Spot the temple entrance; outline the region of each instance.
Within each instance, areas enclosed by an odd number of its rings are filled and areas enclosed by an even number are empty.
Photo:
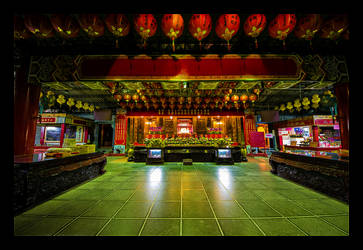
[[[99,128],[98,143],[99,148],[110,148],[112,147],[113,129],[111,125],[112,124],[99,124]]]

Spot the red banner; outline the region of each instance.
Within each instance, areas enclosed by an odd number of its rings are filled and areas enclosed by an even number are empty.
[[[126,116],[122,115],[118,115],[116,118],[115,125],[115,132],[114,145],[124,145],[126,144],[127,134],[127,120]]]
[[[255,123],[254,116],[250,115],[247,115],[245,118],[245,126],[244,131],[245,129],[245,134],[246,138],[245,139],[245,143],[246,145],[250,145],[250,136],[249,136],[251,132],[256,131],[256,127]]]
[[[215,79],[220,80],[263,79],[285,79],[296,80],[302,76],[301,63],[295,55],[226,55],[222,57],[218,55],[208,55],[198,59],[190,55],[186,55],[173,57],[165,55],[160,56],[155,59],[148,56],[142,55],[131,58],[122,55],[118,56],[88,56],[80,57],[79,67],[77,71],[80,80],[140,80],[145,79],[150,80],[154,79],[161,80],[175,80],[179,78],[185,80],[202,80]]]
[[[249,134],[249,142],[251,146],[252,147],[265,147],[265,143],[264,132],[260,132],[252,131]]]

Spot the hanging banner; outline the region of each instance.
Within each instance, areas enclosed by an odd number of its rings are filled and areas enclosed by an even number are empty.
[[[250,138],[249,134],[254,131],[256,131],[255,119],[253,115],[246,115],[245,120],[245,134],[246,138],[245,139],[245,143],[246,145],[250,145]]]
[[[117,115],[115,123],[115,132],[114,145],[126,145],[127,133],[127,119],[125,115]]]

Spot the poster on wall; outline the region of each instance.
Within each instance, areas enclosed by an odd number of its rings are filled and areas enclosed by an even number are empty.
[[[76,142],[80,142],[78,143],[82,142],[83,136],[83,126],[77,126],[76,133]]]

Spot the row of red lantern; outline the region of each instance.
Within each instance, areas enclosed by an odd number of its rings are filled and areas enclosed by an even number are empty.
[[[118,104],[124,109],[128,108],[131,109],[131,110],[135,108],[140,109],[146,108],[148,111],[150,108],[157,109],[165,109],[163,110],[169,109],[174,110],[179,109],[177,110],[188,109],[186,110],[195,109],[221,109],[225,108],[229,110],[229,109],[233,108],[237,109],[244,108],[244,109],[248,107],[248,103],[242,103],[244,104],[227,102],[227,103],[223,102],[213,103],[215,102],[205,103],[194,103],[192,104],[188,103],[184,104],[176,103],[178,104],[172,103],[174,104],[168,103],[160,103],[156,102],[154,103],[146,102],[144,103],[140,102],[134,103],[136,102],[128,102],[122,101]]]
[[[255,102],[258,98],[256,94],[252,93],[249,96],[246,92],[240,95],[240,96],[236,94],[231,96],[225,95],[223,98],[217,97],[212,98],[208,97],[202,98],[198,96],[194,98],[190,97],[170,97],[168,98],[164,96],[160,97],[153,96],[150,98],[144,95],[140,96],[136,94],[132,95],[128,94],[123,95],[119,94],[114,94],[114,99],[119,102],[123,99],[127,103],[132,100],[136,103],[141,100],[145,103],[150,102],[155,103],[159,103],[159,102],[163,104],[169,102],[167,103],[174,104],[176,103],[181,104],[186,103],[190,104],[194,103],[199,104],[203,102],[207,104],[211,102],[218,104],[219,102],[223,103],[223,102],[227,103],[231,101],[234,103],[238,103],[240,101],[244,103],[248,101]]]
[[[30,36],[29,31],[38,37],[43,38],[48,38],[54,36],[53,29],[65,38],[72,38],[78,35],[80,30],[79,26],[91,37],[98,37],[104,35],[104,26],[101,18],[96,14],[81,14],[78,19],[79,27],[76,20],[72,16],[60,14],[52,14],[49,21],[45,15],[26,15],[23,24],[19,17],[15,16],[14,23],[14,36],[17,38],[26,38]],[[322,25],[322,21],[319,14],[308,14],[304,17],[300,19],[297,25],[295,14],[278,14],[269,24],[268,31],[271,37],[284,41],[289,33],[291,33],[296,25],[295,35],[300,38],[311,40],[315,33],[320,29],[322,38],[337,39],[348,27],[348,18],[344,15],[339,15],[329,20]],[[227,41],[228,48],[230,48],[229,42],[234,35],[238,32],[240,24],[240,19],[238,14],[222,14],[217,21],[215,29],[217,36]],[[164,14],[161,21],[161,27],[165,35],[169,37],[172,41],[173,50],[175,49],[174,44],[174,40],[182,35],[184,27],[184,20],[180,14]],[[212,27],[212,20],[209,14],[193,14],[189,23],[189,31],[201,44],[201,40],[208,36]],[[155,17],[151,14],[137,14],[134,19],[134,25],[135,29],[142,38],[145,46],[146,40],[154,35],[157,29],[157,23]],[[126,36],[130,30],[130,24],[127,18],[124,14],[108,14],[104,21],[109,31],[118,37]],[[257,38],[265,28],[267,22],[264,14],[252,14],[246,20],[243,27],[246,35],[255,38],[256,48],[257,46]]]

